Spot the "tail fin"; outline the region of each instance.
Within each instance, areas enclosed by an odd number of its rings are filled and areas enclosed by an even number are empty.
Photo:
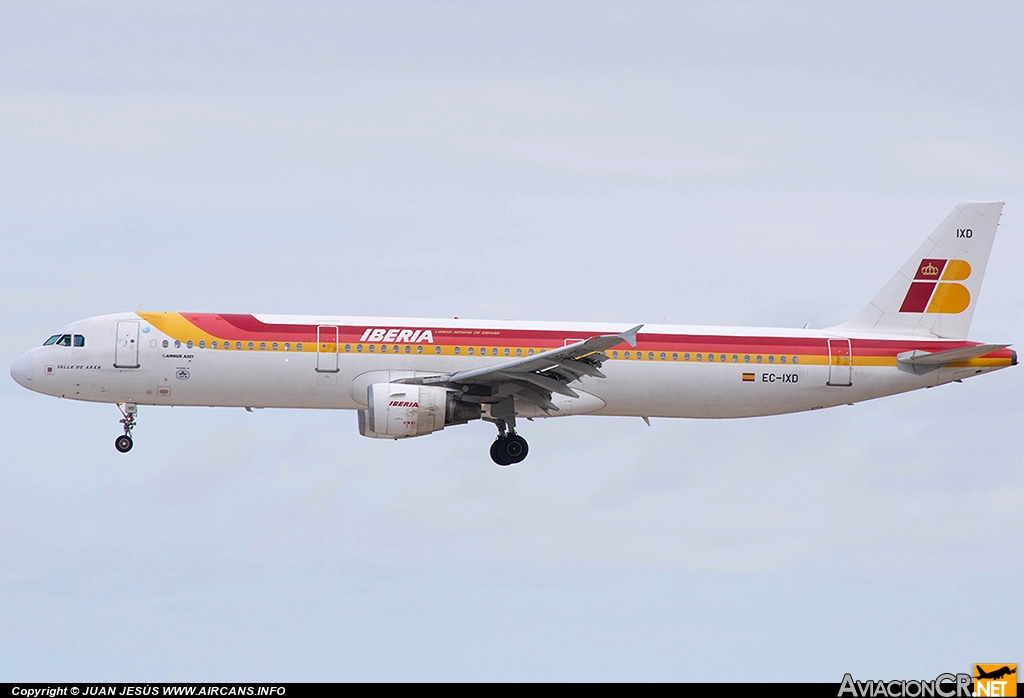
[[[1004,202],[966,202],[959,204],[864,310],[853,319],[832,329],[847,332],[862,332],[956,339],[966,339],[972,319]]]

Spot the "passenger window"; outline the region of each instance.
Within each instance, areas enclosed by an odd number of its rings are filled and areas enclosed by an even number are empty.
[[[422,354],[423,352],[423,345],[418,345],[417,348],[417,352],[418,354]]]
[[[493,346],[491,352],[493,356],[497,356],[498,354],[498,348]]]
[[[236,341],[235,345],[235,349],[237,350],[241,350],[242,348],[242,342],[238,341]]]
[[[469,355],[473,355],[475,350],[474,347],[470,347],[466,350]]]
[[[435,354],[440,354],[441,352],[441,347],[440,345],[436,345],[435,348]]]
[[[696,356],[696,361],[702,361],[702,355],[701,353],[697,353]]]
[[[461,348],[457,346],[454,348],[454,352],[456,355],[460,354]]]
[[[394,345],[393,348],[393,353],[399,353],[400,350],[398,345]]]
[[[165,340],[162,341],[162,347],[164,348],[168,348],[169,344],[169,341],[165,339]]]
[[[732,354],[732,362],[734,363],[738,362],[738,357],[735,353],[733,356]]]
[[[720,360],[721,362],[725,362],[726,360],[726,356],[725,354],[721,354],[720,356]]]
[[[628,359],[632,357],[631,356],[630,351],[625,351],[624,354],[624,358]]]
[[[175,340],[174,345],[174,346],[176,349],[181,347],[181,343],[180,340]]]
[[[405,345],[405,353],[407,354],[411,353],[411,345],[407,345],[409,344]]]
[[[510,354],[510,349],[506,347],[504,350],[504,354],[505,356],[509,356]]]
[[[612,358],[617,359],[618,357],[618,351],[613,351],[612,354]]]
[[[368,344],[368,349],[370,353],[374,353],[375,351],[375,345],[370,344],[369,346]]]
[[[678,361],[678,354],[679,353],[676,352],[672,353],[672,361]]]
[[[745,363],[749,363],[750,361],[750,355],[744,355],[744,361]]]
[[[664,352],[663,351],[660,355],[660,359],[662,360],[666,360],[666,353]]]
[[[205,349],[205,340],[201,340],[199,343],[199,348],[203,349],[204,347]]]
[[[277,342],[274,342],[272,345],[272,350],[277,351],[279,347],[279,346]]]
[[[518,356],[522,356],[522,350],[521,348],[517,348],[516,351],[516,355]]]
[[[798,358],[797,356],[793,356],[792,359],[792,363],[798,363]]]
[[[216,349],[218,348],[218,342],[215,340],[211,342],[211,348]]]
[[[762,355],[757,355],[756,360],[757,363],[762,363]]]
[[[775,358],[772,354],[768,357],[769,363],[773,363],[775,362]]]
[[[649,360],[653,360],[654,358],[654,353],[652,352],[648,352],[648,358]]]
[[[357,347],[357,352],[359,353],[363,352],[363,346],[362,344],[358,344]]]
[[[61,335],[57,334],[59,335],[54,335],[49,338],[44,342],[43,346],[49,346],[54,344],[60,339]]]
[[[75,347],[85,347],[85,339],[83,335],[74,335],[73,339],[73,343]]]
[[[259,346],[260,350],[265,350],[266,348],[266,343],[264,342],[260,342]]]
[[[782,363],[786,363],[786,356],[781,356],[780,358],[780,362]]]
[[[253,350],[254,348],[254,343],[252,342],[248,342],[247,346],[248,350]]]
[[[534,349],[530,348],[528,351],[528,355],[531,356],[535,354]]]
[[[296,351],[302,351],[302,343],[297,343],[296,346]]]
[[[708,356],[708,361],[712,361],[712,363],[715,359],[715,355],[711,353],[709,353]]]
[[[690,353],[686,352],[688,353],[684,353],[684,361],[690,361],[691,358]]]
[[[347,353],[351,352],[351,344],[345,344],[344,349],[345,352]],[[284,346],[285,350],[287,351],[289,347],[289,343],[285,343]]]
[[[291,350],[291,346],[289,342],[285,342],[287,343],[284,343],[284,349],[285,351],[289,351]],[[346,345],[346,351],[350,351],[350,345]]]

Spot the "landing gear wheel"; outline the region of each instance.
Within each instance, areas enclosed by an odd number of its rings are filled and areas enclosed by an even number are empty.
[[[490,454],[493,461],[500,466],[506,466],[518,463],[525,459],[528,454],[529,449],[526,440],[522,437],[516,434],[510,434],[505,436],[499,436],[492,444],[490,448]]]
[[[490,450],[490,456],[495,463],[500,466],[507,466],[512,464],[512,463],[503,452],[503,445],[506,438],[504,437],[500,437],[492,443]]]
[[[520,463],[527,457],[529,450],[527,441],[522,437],[517,434],[510,434],[504,441],[502,448],[503,454],[509,459],[511,463]]]
[[[131,437],[127,435],[121,435],[115,441],[115,447],[118,452],[122,453],[126,453],[132,449],[133,445],[133,441]]]

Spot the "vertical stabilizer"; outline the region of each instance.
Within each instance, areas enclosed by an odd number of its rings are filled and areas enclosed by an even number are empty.
[[[966,339],[978,298],[983,278],[1003,206],[1003,202],[966,202],[958,205],[863,311],[853,319],[832,329],[848,333],[857,332],[957,339]]]

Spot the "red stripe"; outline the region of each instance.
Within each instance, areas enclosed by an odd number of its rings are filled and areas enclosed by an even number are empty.
[[[731,354],[788,354],[828,356],[827,339],[812,337],[791,337],[640,333],[637,349],[647,352],[707,352]],[[577,331],[473,328],[426,328],[422,325],[387,325],[385,329],[431,329],[435,344],[447,345],[552,348],[563,346],[567,340],[585,339],[590,333]],[[264,323],[251,315],[234,314],[182,313],[183,317],[208,334],[226,340],[266,340],[316,343],[317,339],[317,324]],[[939,351],[978,345],[976,342],[961,341],[852,339],[852,356],[893,356],[907,350]],[[339,326],[339,343],[356,344],[371,325]],[[995,358],[1012,358],[1012,351],[1007,349],[994,352],[988,356]],[[623,342],[616,350],[629,349]]]
[[[911,284],[899,312],[909,312],[920,313],[925,311],[929,300],[936,285],[934,282],[911,282]]]

